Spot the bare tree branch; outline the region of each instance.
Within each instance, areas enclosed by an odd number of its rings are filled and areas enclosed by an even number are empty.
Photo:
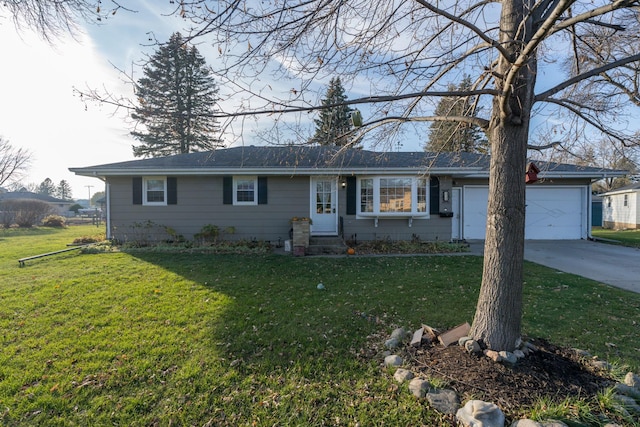
[[[569,87],[589,78],[629,63],[640,61],[640,54],[636,54],[631,56],[615,61],[597,68],[592,69],[565,81],[548,90],[541,93],[535,96],[535,101],[546,101],[548,97],[552,96]]]

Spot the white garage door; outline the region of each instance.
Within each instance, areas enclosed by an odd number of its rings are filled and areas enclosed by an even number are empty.
[[[535,240],[565,240],[586,238],[586,220],[587,216],[585,187],[527,187],[527,199],[525,233],[525,238]],[[463,193],[463,233],[465,239],[484,239],[487,214],[488,187],[465,187]]]

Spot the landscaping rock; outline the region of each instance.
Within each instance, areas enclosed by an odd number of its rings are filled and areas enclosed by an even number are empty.
[[[528,350],[532,352],[537,352],[539,348],[530,342],[526,342],[523,344],[523,348],[527,348]]]
[[[462,336],[458,341],[459,346],[464,346],[466,342],[472,340],[472,338],[468,336]]]
[[[550,421],[545,421],[541,423],[542,427],[568,427],[567,424],[564,423],[560,421],[552,420]]]
[[[408,381],[414,378],[414,374],[410,371],[406,369],[400,368],[399,367],[394,374],[394,378],[397,382],[401,383],[407,381]]]
[[[515,353],[504,351],[500,351],[499,354],[503,361],[513,365],[513,364],[517,363],[518,358],[513,354]]]
[[[391,334],[391,338],[396,338],[400,340],[401,341],[406,337],[407,333],[404,328],[396,328]]]
[[[535,421],[528,419],[521,419],[523,420],[518,420],[513,422],[510,426],[511,427],[544,427],[539,423]]]
[[[395,349],[399,347],[401,343],[402,342],[398,339],[394,338],[391,338],[385,341],[385,347],[389,349]]]
[[[460,401],[455,391],[447,389],[436,389],[430,391],[426,394],[426,398],[432,407],[439,412],[452,415],[456,413],[460,406]]]
[[[424,329],[420,328],[413,333],[413,336],[411,341],[410,344],[412,347],[419,347],[422,343],[422,341],[424,333]]]
[[[384,365],[387,367],[397,367],[402,365],[403,361],[401,357],[397,355],[390,355],[385,357],[384,361]]]
[[[637,400],[640,400],[640,389],[636,388],[637,387],[632,387],[625,384],[624,384],[619,383],[614,386],[614,391],[615,391],[619,394],[625,395],[633,398]]]
[[[401,345],[407,334],[404,328],[397,328],[391,333],[391,337],[385,343],[385,347],[392,349],[398,348]]]
[[[478,354],[482,352],[482,350],[478,342],[474,340],[467,340],[464,344],[465,350],[469,353],[474,354]]]
[[[616,395],[614,399],[621,403],[625,410],[626,410],[630,413],[640,414],[640,405],[631,397],[624,395]]]
[[[425,380],[417,378],[413,378],[410,382],[408,387],[414,396],[421,398],[425,397],[426,394],[430,387],[429,382]]]
[[[447,347],[451,344],[458,341],[461,337],[466,336],[470,330],[470,326],[467,322],[463,324],[459,325],[452,329],[445,332],[438,336],[438,340],[439,340],[443,347]]]
[[[640,388],[640,377],[636,375],[632,372],[628,372],[625,377],[624,382],[624,384],[631,387]]]
[[[522,350],[516,349],[518,350],[514,350],[513,354],[517,359],[521,359],[525,357],[526,356],[524,352]]]
[[[502,358],[499,353],[493,350],[490,350],[488,349],[484,351],[484,355],[490,359],[495,362],[501,362],[502,360]]]
[[[465,427],[504,427],[505,422],[505,418],[504,414],[497,405],[477,400],[472,400],[467,402],[464,406],[457,411],[456,416],[457,420]]]

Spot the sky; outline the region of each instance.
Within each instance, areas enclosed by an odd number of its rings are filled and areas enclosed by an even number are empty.
[[[149,45],[150,30],[159,41],[167,41],[172,32],[182,30],[182,19],[165,16],[171,11],[169,2],[139,1],[136,13],[120,11],[103,25],[80,23],[75,35],[63,34],[48,43],[27,27],[17,28],[11,19],[0,14],[0,54],[3,59],[0,68],[0,135],[14,147],[27,148],[32,154],[31,168],[21,182],[38,184],[49,177],[56,185],[63,179],[71,184],[73,197],[84,199],[105,188],[101,180],[77,176],[67,168],[133,160],[132,145],[136,142],[129,134],[132,124],[121,111],[114,114],[114,107],[83,102],[73,89],[105,88],[111,92],[131,96],[131,87],[123,83],[117,68],[131,70],[134,63],[156,50]],[[232,143],[259,144],[255,137],[260,125],[268,126],[264,120],[246,120],[242,138]],[[203,45],[197,47],[208,62],[216,56]],[[277,88],[278,82],[271,82],[275,91],[289,91],[291,86]]]
[[[120,11],[100,25],[81,23],[75,35],[63,34],[49,43],[26,27],[17,29],[12,20],[0,12],[0,53],[3,61],[0,67],[0,136],[15,147],[25,148],[31,151],[33,159],[29,173],[20,182],[38,184],[48,177],[57,185],[63,179],[71,184],[74,198],[87,198],[97,191],[103,191],[104,185],[99,179],[77,176],[69,171],[69,167],[83,167],[130,160],[134,159],[131,148],[136,142],[129,134],[133,125],[123,112],[115,112],[112,106],[93,103],[84,104],[73,89],[104,88],[110,92],[131,98],[132,86],[124,84],[118,69],[133,70],[135,79],[141,75],[141,68],[133,66],[155,51],[150,40],[151,36],[164,43],[173,32],[182,30],[186,23],[181,18],[171,16],[173,4],[151,0],[137,0],[135,12]],[[236,137],[224,136],[227,146],[239,144],[264,144],[259,132],[272,126],[272,119],[267,116],[258,116],[236,121],[230,130]],[[260,76],[259,88],[270,99],[285,98],[297,81],[272,81],[266,76]],[[348,98],[353,99],[371,95],[372,91],[365,79],[357,79],[353,86],[346,88]],[[402,150],[422,150],[422,135],[410,130],[402,136]],[[218,50],[202,42],[197,47],[209,64],[213,65],[219,57]],[[225,89],[219,82],[223,111],[236,111],[239,99],[224,95]],[[301,117],[303,128],[313,132],[313,114],[303,114],[299,116],[288,115],[283,119],[294,121]],[[325,91],[327,82],[319,81],[314,89],[317,99],[306,98],[317,105]],[[553,76],[540,73],[539,82],[553,84]],[[359,105],[366,120],[367,106]]]

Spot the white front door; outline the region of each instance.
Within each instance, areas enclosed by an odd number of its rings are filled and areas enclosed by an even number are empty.
[[[311,213],[310,217],[312,221],[310,229],[312,235],[337,235],[337,229],[338,220],[337,209],[337,178],[311,178]]]

